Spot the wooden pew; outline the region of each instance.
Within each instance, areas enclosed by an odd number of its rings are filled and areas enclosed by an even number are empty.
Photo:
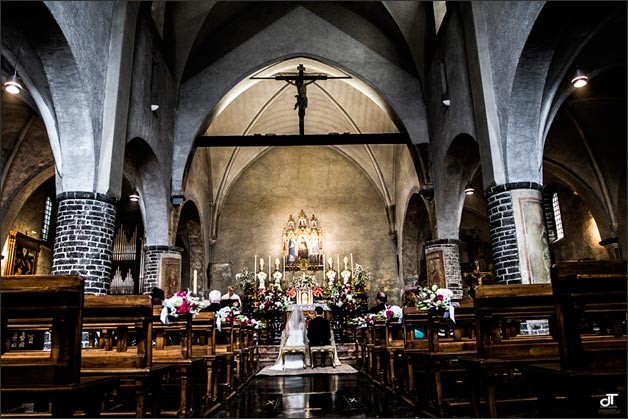
[[[159,416],[159,392],[161,380],[167,368],[166,366],[153,366],[152,357],[152,345],[153,333],[152,320],[153,310],[150,298],[143,295],[110,295],[106,296],[86,296],[82,331],[90,335],[89,346],[82,348],[81,375],[86,376],[114,376],[121,382],[121,389],[130,389],[132,397],[135,401],[134,413],[137,418],[145,416],[145,401],[148,394],[152,394],[152,417]]]
[[[549,365],[534,365],[529,367],[529,372],[535,382],[540,401],[539,406],[541,415],[555,415],[557,406],[560,413],[575,417],[615,416],[626,417],[625,391],[618,391],[619,386],[625,389],[627,364],[626,359],[627,354],[626,317],[628,303],[626,261],[592,261],[588,262],[562,262],[552,268],[552,283],[557,315],[557,333],[560,345],[560,362]],[[600,405],[600,399],[608,394],[618,394],[614,401],[615,409]],[[567,397],[567,403],[562,405],[556,400],[561,393]]]
[[[235,364],[236,346],[234,343],[235,337],[233,324],[221,323],[221,331],[216,334],[216,342],[215,349],[218,360],[218,380],[219,398],[223,403],[229,400],[236,394],[235,383]]]
[[[192,342],[192,316],[182,316],[178,318],[170,318],[169,324],[163,324],[160,319],[161,306],[153,306],[153,333],[155,337],[155,344],[153,348],[153,365],[165,365],[169,367],[163,384],[166,393],[172,393],[178,406],[173,409],[164,408],[162,404],[161,415],[184,417],[195,416],[203,395],[199,393],[200,386],[196,384],[200,382],[206,383],[206,370],[202,359],[193,359],[191,354]],[[162,402],[168,402],[167,395],[161,398]]]
[[[554,335],[556,320],[551,284],[519,284],[515,285],[495,285],[479,286],[470,291],[474,300],[477,356],[459,358],[459,365],[470,372],[472,416],[480,417],[480,402],[483,397],[488,408],[488,417],[497,417],[497,403],[525,403],[537,400],[521,370],[523,366],[538,363],[550,363],[558,360],[558,343]],[[549,327],[549,334],[527,335],[521,333],[521,323],[531,321],[544,321]],[[503,395],[495,394],[498,387]]]
[[[202,359],[206,370],[206,377],[201,416],[206,417],[218,408],[220,405],[218,398],[218,378],[219,374],[217,357],[216,352],[216,317],[214,312],[201,311],[192,320],[192,351],[191,355],[193,359]]]
[[[385,370],[386,371],[385,382],[386,387],[394,393],[400,388],[400,384],[403,380],[401,377],[405,368],[405,364],[403,356],[404,344],[404,330],[402,321],[386,321],[386,336],[383,344],[385,357],[387,364]]]
[[[459,301],[459,306],[455,308],[455,322],[443,317],[443,313],[429,311],[428,338],[429,350],[416,355],[423,367],[424,375],[419,374],[420,379],[426,384],[424,392],[418,395],[421,408],[429,414],[437,415],[441,417],[453,417],[453,408],[468,403],[465,396],[469,394],[469,387],[465,380],[466,370],[459,365],[459,357],[473,356],[477,353],[476,348],[475,325],[475,312],[472,298],[467,298]]]
[[[429,312],[413,307],[403,307],[403,334],[404,338],[403,357],[406,365],[405,372],[400,378],[400,386],[403,390],[403,398],[413,406],[417,406],[417,385],[422,384],[415,380],[417,371],[423,370],[424,366],[420,361],[418,355],[429,350],[428,328]],[[419,388],[419,392],[423,390]]]
[[[2,331],[3,342],[0,363],[2,382],[3,410],[13,405],[29,402],[50,403],[52,417],[72,417],[77,408],[83,407],[88,417],[100,416],[100,407],[106,393],[112,391],[116,383],[114,378],[86,378],[80,376],[81,352],[81,329],[83,317],[83,279],[77,276],[34,275],[30,276],[7,276],[0,280]],[[51,332],[51,350],[27,350],[11,347],[11,335],[19,331],[30,333]],[[2,417],[11,416],[3,411]]]
[[[367,327],[367,347],[368,355],[367,376],[377,383],[381,385],[385,383],[386,371],[387,366],[385,349],[386,339],[386,320],[376,319]]]

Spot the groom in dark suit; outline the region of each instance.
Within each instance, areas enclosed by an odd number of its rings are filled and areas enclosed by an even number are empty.
[[[309,322],[307,334],[310,346],[323,346],[331,344],[331,332],[329,320],[323,317],[323,308],[319,306],[315,307],[316,317]],[[325,366],[325,355],[324,352],[321,356],[321,365]]]

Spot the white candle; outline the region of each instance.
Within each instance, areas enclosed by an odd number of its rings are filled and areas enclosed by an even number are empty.
[[[269,278],[272,278],[271,269],[271,257],[269,254],[268,259],[268,272],[269,270],[268,274]]]
[[[195,269],[193,273],[193,285],[194,295],[197,295],[198,290],[197,281],[197,270]]]
[[[337,263],[336,267],[338,274],[339,274],[341,270],[339,260],[339,254],[337,254]]]
[[[257,270],[257,255],[255,255],[254,268],[254,274],[256,278]]]

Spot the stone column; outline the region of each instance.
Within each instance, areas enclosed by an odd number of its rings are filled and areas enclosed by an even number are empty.
[[[541,192],[542,186],[536,183],[528,182],[518,182],[494,186],[485,192],[490,229],[494,267],[497,283],[503,284],[550,283],[550,256],[544,217]]]
[[[107,294],[110,285],[116,210],[115,199],[102,194],[89,192],[64,192],[57,196],[58,208],[56,230],[56,237],[54,245],[52,274],[81,274],[85,279],[85,294],[97,295]]]
[[[143,293],[150,292],[153,287],[161,287],[161,261],[163,256],[171,256],[179,259],[179,280],[181,270],[180,261],[182,250],[181,248],[167,245],[148,245],[144,247],[145,253]]]
[[[453,299],[461,299],[463,295],[459,253],[459,245],[460,241],[457,239],[436,239],[438,240],[426,241],[425,248],[428,285],[436,284],[441,287],[445,286],[455,293]]]

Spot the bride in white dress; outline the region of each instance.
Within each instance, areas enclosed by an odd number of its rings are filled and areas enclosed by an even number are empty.
[[[302,369],[309,365],[309,358],[304,354],[307,354],[306,321],[300,308],[295,308],[291,314],[282,334],[280,350],[278,358],[274,365],[269,368],[273,370],[294,369]],[[289,350],[303,349],[300,352],[290,353]],[[304,366],[304,358],[306,363]]]

